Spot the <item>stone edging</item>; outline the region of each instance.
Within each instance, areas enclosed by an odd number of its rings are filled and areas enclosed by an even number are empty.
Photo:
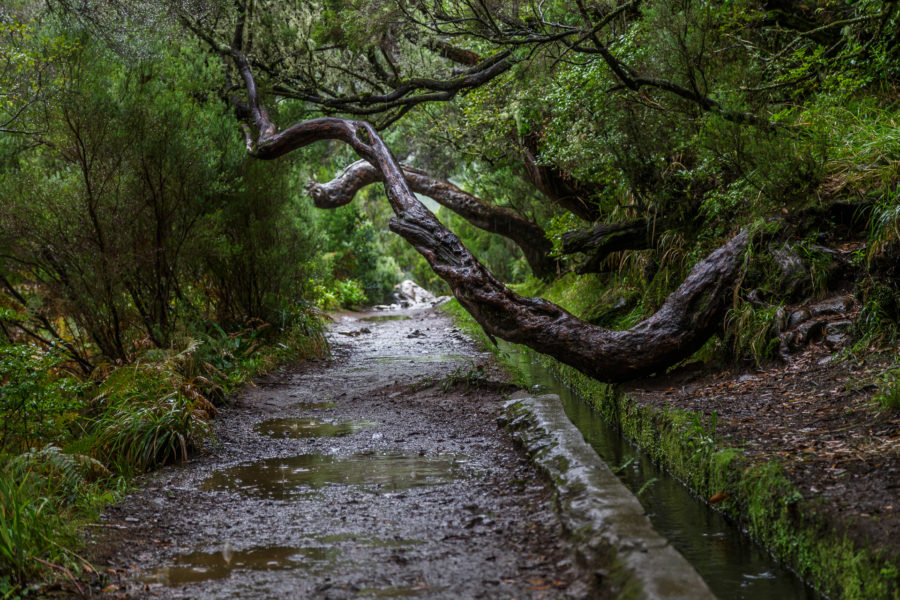
[[[557,495],[562,524],[574,542],[579,559],[589,568],[607,568],[612,560],[622,572],[617,574],[615,585],[623,590],[619,597],[676,600],[705,600],[716,598],[700,576],[681,554],[653,528],[641,504],[586,442],[581,433],[569,420],[557,395],[529,397],[522,391],[505,404],[505,417],[500,419],[553,484]]]

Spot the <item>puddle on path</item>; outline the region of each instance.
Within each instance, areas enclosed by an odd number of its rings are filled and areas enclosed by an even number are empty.
[[[449,362],[471,360],[470,356],[463,354],[434,354],[436,355],[404,356],[377,356],[372,359],[378,364],[389,364],[411,362],[411,363],[434,362]]]
[[[351,421],[339,423],[328,422],[312,418],[275,418],[258,423],[254,428],[257,433],[275,438],[300,438],[323,437],[341,437],[349,435],[366,427],[374,425],[373,423],[364,421]]]
[[[306,410],[315,410],[335,408],[337,405],[337,403],[333,401],[322,401],[318,402],[300,402],[296,405],[301,409]]]
[[[226,578],[238,570],[251,570],[258,571],[304,569],[310,571],[317,571],[327,567],[339,556],[340,550],[333,548],[307,547],[257,547],[239,551],[232,550],[227,544],[222,550],[211,552],[193,552],[175,557],[174,564],[161,567],[150,572],[140,579],[145,583],[158,583],[168,586],[174,586]]]
[[[437,589],[423,586],[411,587],[361,588],[357,594],[357,598],[387,598],[410,597],[419,597],[427,593],[430,597]]]
[[[362,321],[373,322],[398,321],[399,320],[411,320],[411,317],[407,315],[381,315],[375,316],[365,317],[361,319]]]
[[[213,491],[231,491],[254,497],[277,500],[284,500],[304,495],[313,490],[332,484],[340,484],[366,487],[376,491],[393,491],[446,483],[462,477],[462,466],[469,460],[463,456],[424,456],[396,453],[355,455],[344,458],[315,454],[307,454],[284,458],[272,458],[252,463],[238,465],[215,473],[201,484],[201,489]]]
[[[316,542],[324,544],[351,543],[358,546],[377,548],[389,548],[411,546],[417,545],[425,543],[425,540],[396,538],[392,539],[380,538],[367,535],[362,535],[355,533],[342,533],[323,536],[315,538]]]

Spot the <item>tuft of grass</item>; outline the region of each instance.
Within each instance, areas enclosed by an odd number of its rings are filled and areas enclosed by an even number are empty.
[[[900,175],[900,119],[896,102],[890,108],[882,108],[874,99],[863,99],[846,105],[831,105],[809,109],[819,113],[822,130],[815,133],[825,139],[831,150],[831,156],[825,166],[828,176],[823,190],[831,195],[860,196],[883,194],[888,187],[895,183]]]
[[[91,445],[96,456],[122,473],[140,472],[171,462],[186,460],[191,450],[199,448],[210,434],[208,420],[214,408],[204,397],[160,365],[147,365],[137,364],[118,369],[103,385],[95,404],[103,408],[93,420]]]
[[[897,323],[900,316],[900,290],[895,290],[890,286],[868,279],[860,288],[860,294],[863,299],[863,305],[856,323],[856,335],[857,341],[854,347],[855,352],[872,347],[882,347],[892,349],[896,346],[898,335]]]
[[[900,410],[900,369],[889,371],[883,375],[879,390],[874,399],[877,403],[886,408],[892,410]]]
[[[870,223],[870,242],[867,249],[870,261],[876,256],[885,252],[889,245],[900,241],[900,184],[895,188],[882,195],[875,208]]]
[[[731,353],[735,360],[752,360],[756,366],[774,358],[778,345],[778,340],[775,333],[777,306],[757,307],[747,301],[740,301],[733,307],[726,314],[724,343]]]
[[[89,457],[67,455],[55,448],[35,451],[6,461],[0,468],[0,588],[4,598],[15,597],[25,583],[32,582],[51,567],[69,573],[79,570],[85,562],[70,550],[76,543],[77,522],[70,508],[79,494],[86,493],[91,469],[97,466]]]
[[[64,528],[64,524],[50,498],[39,495],[29,474],[21,475],[6,468],[4,473],[0,474],[0,573],[6,574],[15,584],[21,584],[38,571],[38,566],[33,557],[40,556],[51,547],[51,541],[58,535],[56,530]]]
[[[441,385],[442,390],[445,394],[458,385],[463,385],[466,391],[481,387],[486,383],[487,378],[483,364],[476,365],[473,361],[470,364],[459,367],[448,374],[443,380]]]
[[[202,447],[204,441],[210,434],[209,426],[205,418],[189,400],[178,394],[174,394],[137,408],[132,405],[116,404],[99,420],[100,428],[95,438],[95,451],[109,464],[114,465],[119,472],[145,471],[167,463],[186,460],[190,451]]]

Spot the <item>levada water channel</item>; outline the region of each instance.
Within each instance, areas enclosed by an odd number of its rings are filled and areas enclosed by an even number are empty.
[[[552,393],[559,396],[568,417],[598,454],[617,474],[622,482],[638,496],[656,530],[665,537],[695,568],[716,596],[722,599],[760,600],[789,599],[815,600],[823,597],[773,558],[768,552],[712,507],[693,495],[683,483],[653,462],[649,457],[626,439],[619,430],[612,426],[580,396],[556,377],[552,371],[536,360],[532,351],[498,340],[499,348],[535,393]]]

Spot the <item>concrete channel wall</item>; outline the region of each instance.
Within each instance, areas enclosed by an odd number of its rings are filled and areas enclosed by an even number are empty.
[[[715,598],[704,581],[682,555],[654,529],[637,497],[624,486],[608,466],[585,441],[582,434],[569,420],[558,396],[553,394],[531,397],[520,391],[507,402],[502,422],[554,484],[557,494],[562,523],[575,544],[578,559],[597,571],[598,579],[612,577],[623,598],[704,600]]]

